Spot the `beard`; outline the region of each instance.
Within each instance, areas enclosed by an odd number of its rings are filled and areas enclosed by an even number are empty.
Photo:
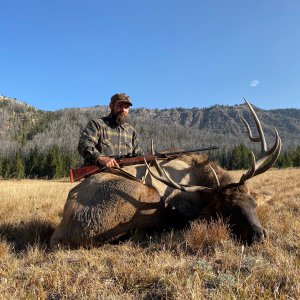
[[[128,116],[123,112],[119,112],[117,113],[112,113],[112,116],[115,121],[118,125],[120,125],[124,124]]]

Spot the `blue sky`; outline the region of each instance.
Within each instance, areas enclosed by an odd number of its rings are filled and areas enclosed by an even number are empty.
[[[105,1],[99,0],[56,0],[46,1],[0,0],[0,14],[1,18],[0,35],[0,94],[16,98],[40,109],[53,110],[69,107],[85,107],[108,104],[111,95],[118,92],[124,92],[130,95],[134,103],[134,107],[161,108],[181,107],[206,107],[217,104],[230,105],[243,103],[243,97],[262,109],[285,108],[300,108],[300,0],[254,0],[250,1],[232,0],[118,0]]]

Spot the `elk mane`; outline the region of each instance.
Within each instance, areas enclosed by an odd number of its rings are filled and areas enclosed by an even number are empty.
[[[212,171],[211,172],[211,167],[215,170],[216,174],[218,177],[220,184],[221,187],[230,184],[234,182],[234,180],[230,174],[220,166],[217,162],[211,161],[208,159],[208,155],[203,153],[198,154],[193,153],[180,156],[179,159],[180,159],[186,162],[197,169],[197,173],[198,171],[201,175],[200,177],[201,179],[201,184],[207,186],[211,186],[215,184],[215,177]]]

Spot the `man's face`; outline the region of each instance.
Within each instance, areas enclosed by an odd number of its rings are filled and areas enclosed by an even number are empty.
[[[126,102],[120,102],[118,101],[113,104],[110,105],[111,113],[113,117],[116,120],[117,124],[122,125],[126,120],[128,116],[129,112],[129,104]]]

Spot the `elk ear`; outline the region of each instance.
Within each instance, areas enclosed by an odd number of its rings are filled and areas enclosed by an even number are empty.
[[[271,200],[273,196],[273,193],[266,191],[268,192],[259,192],[261,193],[254,192],[250,192],[251,196],[252,196],[256,199],[257,205],[257,206],[261,206],[265,204]]]

